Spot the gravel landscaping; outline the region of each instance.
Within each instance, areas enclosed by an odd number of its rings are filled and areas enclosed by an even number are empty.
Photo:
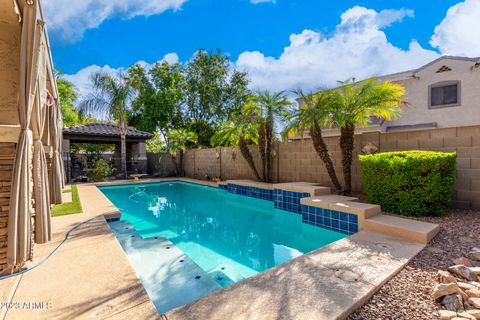
[[[432,291],[438,283],[437,274],[438,270],[445,270],[454,264],[453,260],[468,255],[472,247],[480,247],[480,211],[451,210],[447,217],[434,217],[412,218],[418,220],[440,224],[441,228],[439,233],[425,249],[421,252],[401,271],[381,288],[367,303],[350,316],[348,320],[389,319],[413,319],[417,320],[422,319],[429,320],[439,318],[438,310],[442,307],[432,297]]]

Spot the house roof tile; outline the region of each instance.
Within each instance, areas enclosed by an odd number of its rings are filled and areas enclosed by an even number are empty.
[[[113,124],[93,123],[88,123],[90,124],[79,125],[68,127],[63,128],[63,135],[74,135],[91,136],[110,137],[114,137],[119,136],[119,127]],[[154,136],[152,134],[147,132],[141,131],[131,128],[127,128],[126,135],[127,138],[148,139],[152,138]]]

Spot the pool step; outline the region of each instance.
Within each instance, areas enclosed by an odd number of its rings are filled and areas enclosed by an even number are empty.
[[[358,198],[338,195],[323,195],[325,196],[320,196],[305,198],[301,199],[301,204],[304,205],[316,207],[342,212],[358,215],[359,220],[366,219],[373,216],[377,215],[381,213],[381,207],[378,205],[366,203],[357,202]]]
[[[126,220],[109,223],[111,228],[127,256],[129,261],[160,314],[175,308],[195,301],[208,294],[216,291],[221,288],[212,278],[183,252],[170,241],[162,237],[142,238],[138,232]]]
[[[440,229],[439,225],[435,224],[387,215],[381,215],[371,217],[365,220],[365,229],[367,230],[384,233],[404,239],[404,240],[426,244],[438,233]]]
[[[287,183],[283,183],[273,184],[273,188],[278,190],[282,190],[298,192],[303,193],[309,193],[311,196],[330,195],[331,191],[330,187],[321,186],[315,183],[301,182],[291,182]]]
[[[225,268],[224,270],[218,269],[216,268],[215,270],[208,273],[208,274],[217,284],[223,288],[227,287],[234,284],[236,282],[240,281],[244,279],[242,276],[242,278],[235,281],[227,274],[229,272],[225,272]]]

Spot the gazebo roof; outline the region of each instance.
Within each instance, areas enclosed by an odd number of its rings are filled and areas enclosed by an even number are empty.
[[[93,123],[88,123],[90,124],[79,125],[68,127],[63,128],[63,136],[72,136],[79,137],[77,136],[102,137],[120,137],[119,131],[119,127],[113,124]],[[154,136],[150,133],[146,132],[137,130],[132,128],[127,128],[126,134],[126,138],[129,139],[147,140]]]

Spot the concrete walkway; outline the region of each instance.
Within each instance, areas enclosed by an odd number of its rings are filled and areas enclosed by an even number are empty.
[[[4,307],[0,309],[0,319],[152,319],[161,318],[129,263],[126,256],[105,220],[102,214],[116,212],[115,208],[94,185],[77,185],[84,213],[80,214],[52,218],[53,241],[47,244],[34,246],[34,260],[28,266],[34,265],[42,260],[59,245],[69,230],[77,224],[88,219],[93,219],[76,230],[73,235],[54,256],[38,268],[19,276],[0,281],[1,302],[11,302],[11,310]]]
[[[283,264],[209,295],[191,304],[179,308],[160,316],[137,277],[120,245],[105,220],[104,214],[113,215],[118,211],[94,184],[78,185],[79,194],[84,212],[81,214],[52,218],[54,237],[52,243],[35,246],[35,257],[30,266],[43,260],[64,238],[67,232],[79,222],[92,219],[74,232],[72,238],[50,259],[40,267],[20,276],[0,281],[1,302],[11,302],[10,309],[0,308],[0,319],[160,319],[288,319],[342,319],[361,305],[423,248],[424,244],[406,241],[390,235],[368,231],[363,231]],[[215,182],[202,182],[207,185],[216,186]],[[143,180],[140,182],[155,182],[161,180]]]

